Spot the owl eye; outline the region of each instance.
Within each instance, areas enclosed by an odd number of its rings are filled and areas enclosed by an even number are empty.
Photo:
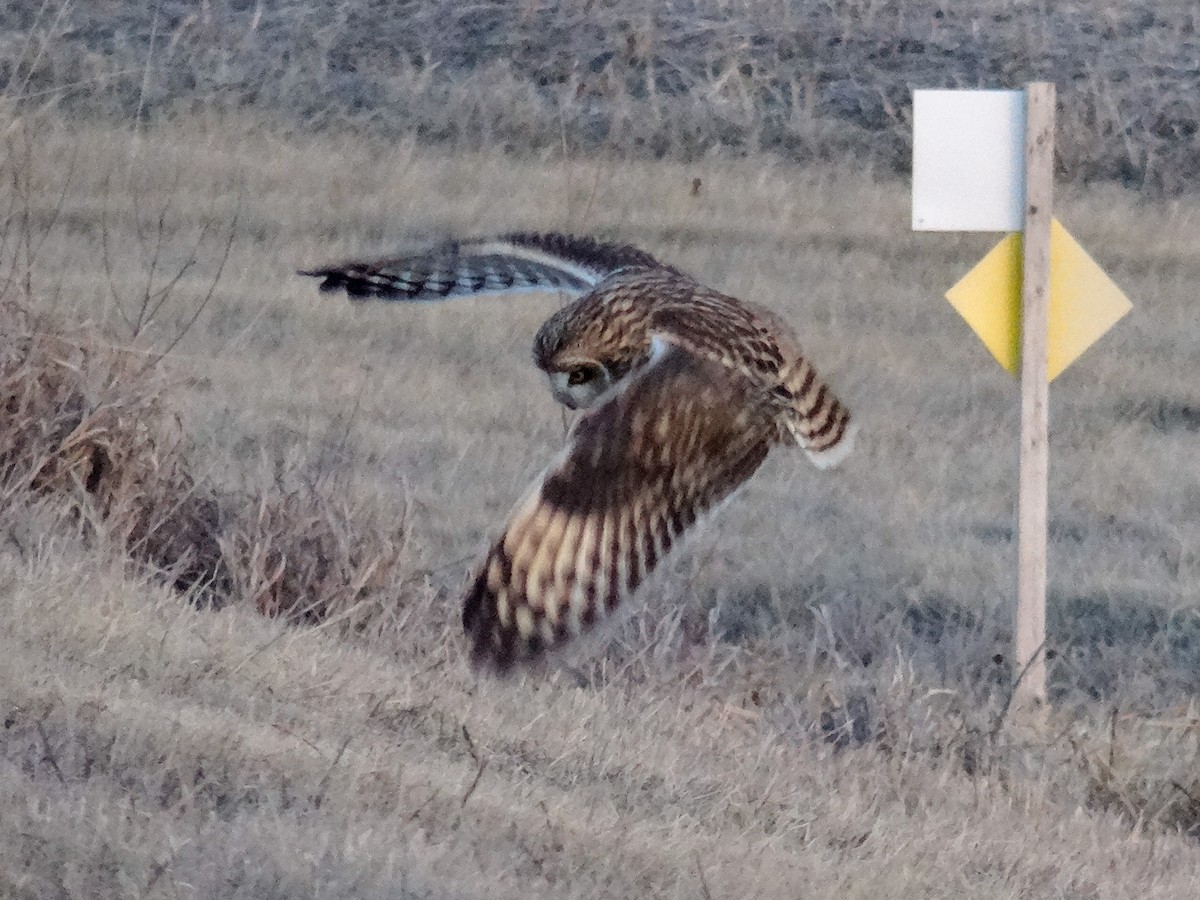
[[[588,367],[578,367],[569,371],[567,379],[568,385],[575,386],[581,385],[593,379],[597,374],[594,368]]]

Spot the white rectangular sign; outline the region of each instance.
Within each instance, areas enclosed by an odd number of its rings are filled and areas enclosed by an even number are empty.
[[[916,90],[913,96],[913,191],[912,224],[913,230],[942,231],[1021,231],[1024,227],[1025,91],[960,90]]]

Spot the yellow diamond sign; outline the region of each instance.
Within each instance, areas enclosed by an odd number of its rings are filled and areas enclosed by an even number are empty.
[[[1055,218],[1051,228],[1051,267],[1048,333],[1048,379],[1053,380],[1132,308],[1130,301]],[[1019,363],[1022,262],[1022,234],[1014,233],[1004,239],[945,295],[1002,366],[1016,375]]]

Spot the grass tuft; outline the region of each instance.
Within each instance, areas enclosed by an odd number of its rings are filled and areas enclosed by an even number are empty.
[[[49,316],[34,316],[22,302],[12,300],[0,305],[0,331],[8,336],[0,361],[0,406],[6,414],[0,432],[0,511],[36,499],[50,499],[66,515],[84,525],[88,537],[108,542],[138,566],[151,570],[179,591],[194,591],[211,603],[248,602],[264,615],[311,623],[336,619],[362,627],[376,611],[395,610],[408,528],[403,520],[397,528],[350,499],[351,487],[344,476],[305,478],[297,471],[283,471],[243,491],[222,491],[210,480],[195,475],[186,432],[168,401],[170,379],[146,363],[145,354],[112,344],[93,326],[62,328]]]
[[[397,528],[364,505],[350,499],[349,485],[343,480],[306,480],[292,473],[276,477],[270,489],[246,498],[221,543],[232,575],[233,594],[253,604],[263,615],[316,624],[334,619],[359,628],[398,608],[408,528],[404,520]]]
[[[1173,716],[1147,717],[1112,713],[1108,734],[1091,740],[1076,737],[1071,742],[1077,764],[1086,779],[1089,806],[1124,817],[1139,832],[1174,832],[1200,839],[1200,716],[1193,703]]]
[[[0,363],[0,405],[6,416],[0,434],[0,509],[33,497],[54,497],[68,514],[83,521],[95,536],[102,532],[135,561],[162,572],[178,589],[229,587],[218,535],[221,508],[213,488],[197,480],[188,458],[182,425],[163,399],[167,380],[138,352],[116,347],[92,327],[58,328],[49,317],[34,316],[17,300],[0,304],[0,329],[7,337]]]

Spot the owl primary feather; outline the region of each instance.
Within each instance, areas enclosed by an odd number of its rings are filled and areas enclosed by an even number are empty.
[[[425,251],[373,262],[349,262],[301,272],[322,279],[322,290],[344,289],[350,297],[418,302],[514,291],[555,290],[571,298],[540,327],[533,344],[534,363],[547,375],[552,395],[565,406],[586,411],[570,432],[566,448],[531,487],[468,582],[463,599],[463,621],[475,662],[500,673],[536,659],[594,628],[626,601],[693,523],[752,476],[775,445],[799,446],[820,469],[838,464],[850,450],[855,432],[848,411],[816,373],[789,326],[768,309],[712,290],[640,249],[561,234],[518,233],[491,238],[444,243]]]

